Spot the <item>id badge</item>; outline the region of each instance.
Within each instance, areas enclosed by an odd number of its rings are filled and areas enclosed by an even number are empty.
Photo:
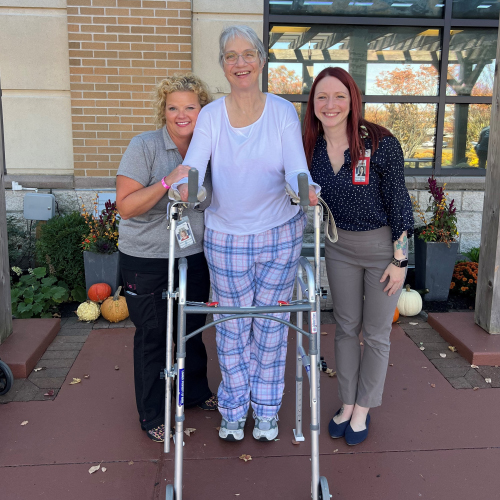
[[[190,246],[196,242],[189,220],[188,216],[186,216],[181,218],[181,219],[175,230],[176,238],[180,248],[183,249]]]
[[[357,167],[353,169],[353,185],[365,185],[369,184],[369,170],[370,164],[371,150],[367,149],[365,152],[365,156],[359,159]]]

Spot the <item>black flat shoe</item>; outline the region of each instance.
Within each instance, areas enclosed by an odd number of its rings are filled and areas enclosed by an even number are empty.
[[[332,417],[332,419],[329,424],[328,429],[331,438],[336,439],[344,437],[346,430],[349,425],[350,421],[350,419],[346,421],[339,424],[335,423],[335,422]],[[334,417],[338,415],[341,411],[341,409],[339,409],[335,415],[334,416]]]
[[[349,424],[345,432],[345,439],[347,444],[351,446],[359,444],[363,442],[367,438],[369,429],[370,418],[370,414],[368,414],[366,420],[366,429],[362,431],[355,432]]]

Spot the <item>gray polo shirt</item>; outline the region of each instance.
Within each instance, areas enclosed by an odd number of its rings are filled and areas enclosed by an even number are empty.
[[[122,158],[117,174],[128,177],[147,187],[158,182],[176,168],[183,160],[177,148],[167,132],[166,127],[157,130],[143,133],[133,138]],[[169,233],[167,215],[168,198],[166,194],[157,204],[144,214],[125,220],[121,220],[119,226],[119,251],[131,256],[149,258],[169,258]],[[204,213],[191,209],[184,209],[183,216],[188,216],[192,228],[196,243],[184,249],[180,249],[176,242],[175,257],[186,257],[203,251]],[[211,184],[210,175],[207,171],[204,184],[207,190],[207,200],[201,204],[200,209],[204,209],[210,204],[211,194]]]

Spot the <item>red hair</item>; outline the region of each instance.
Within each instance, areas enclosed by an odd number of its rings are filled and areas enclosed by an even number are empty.
[[[393,135],[389,130],[381,126],[365,120],[362,116],[362,102],[360,90],[351,75],[346,71],[339,67],[327,67],[318,74],[311,88],[304,120],[304,132],[303,139],[305,152],[309,168],[311,168],[312,160],[315,146],[319,135],[323,134],[323,127],[321,122],[316,116],[314,110],[314,98],[317,84],[323,79],[328,76],[336,78],[348,89],[351,101],[350,106],[350,110],[347,120],[347,133],[350,153],[351,155],[351,165],[357,165],[360,157],[364,156],[365,150],[364,137],[367,133],[372,142],[372,156],[378,146],[379,140],[384,137]]]

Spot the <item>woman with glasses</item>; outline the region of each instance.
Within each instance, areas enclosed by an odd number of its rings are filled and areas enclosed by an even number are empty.
[[[302,143],[300,125],[294,106],[280,97],[260,92],[259,80],[266,58],[264,46],[252,29],[245,26],[231,26],[221,32],[219,60],[231,88],[230,94],[205,107],[200,114],[184,164],[198,169],[202,180],[210,159],[213,188],[212,203],[205,213],[205,234],[204,247],[209,267],[214,300],[222,306],[263,306],[291,300],[306,219],[305,213],[291,203],[285,192],[286,181],[297,191],[297,175],[303,172],[309,175]],[[241,318],[218,324],[216,338],[222,381],[218,391],[219,410],[222,416],[219,437],[228,441],[238,441],[244,438],[244,428],[250,402],[253,408],[255,423],[252,437],[261,441],[273,441],[278,434],[278,415],[283,393],[288,328],[277,322],[254,318]],[[316,205],[318,185],[311,185],[309,191],[310,205]],[[178,189],[183,199],[187,199],[187,186],[184,179]],[[288,319],[289,314],[275,314],[278,318]]]

